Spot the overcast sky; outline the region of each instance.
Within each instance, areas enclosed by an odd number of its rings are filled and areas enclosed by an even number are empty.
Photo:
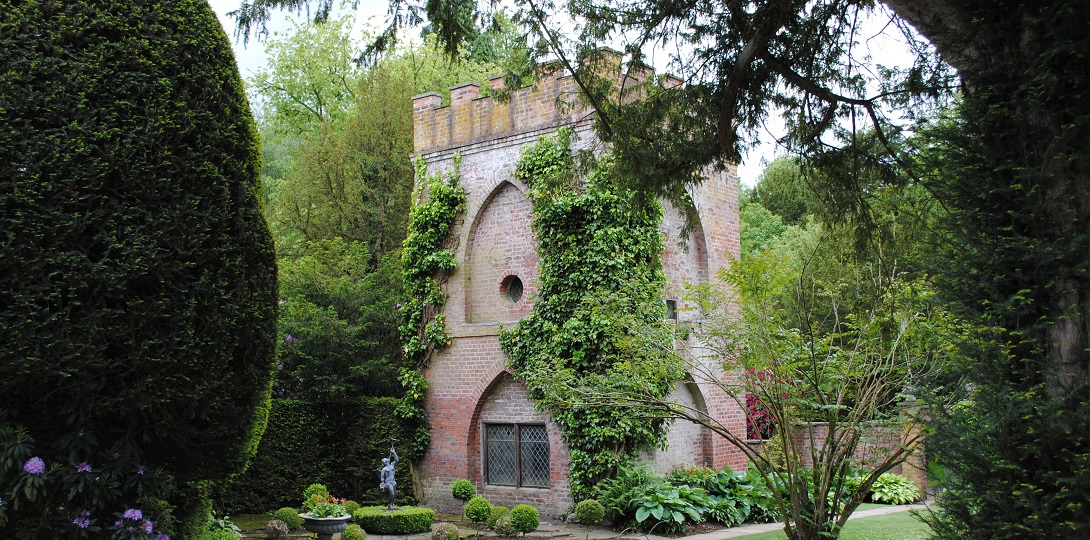
[[[247,80],[266,66],[267,58],[263,44],[252,38],[245,47],[234,36],[234,23],[226,14],[239,6],[241,0],[209,0],[231,40],[242,77]],[[753,186],[765,163],[784,153],[774,142],[776,137],[782,130],[782,123],[777,116],[768,120],[768,132],[762,136],[762,143],[743,156],[738,172],[743,185]],[[861,44],[863,53],[872,55],[886,65],[911,65],[912,56],[898,37],[887,36],[865,40]],[[371,18],[373,26],[381,26],[386,12],[387,0],[361,0],[356,19],[358,24]],[[303,22],[305,17],[296,17],[283,12],[274,16],[268,25],[270,32],[283,32],[293,27],[292,20]],[[879,33],[886,20],[873,20],[868,23],[870,32],[864,32],[863,35]]]

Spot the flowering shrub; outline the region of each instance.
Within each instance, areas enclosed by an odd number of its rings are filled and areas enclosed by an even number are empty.
[[[318,518],[337,517],[349,516],[345,505],[346,499],[338,499],[329,494],[328,490],[324,485],[315,483],[310,485],[304,492],[304,500],[303,505],[306,512],[310,517]]]
[[[173,520],[170,506],[151,494],[168,494],[173,488],[166,475],[158,469],[140,464],[137,458],[120,446],[105,452],[95,452],[88,446],[84,452],[85,457],[74,463],[65,463],[43,454],[38,454],[35,442],[24,429],[0,424],[0,455],[5,456],[0,462],[0,530],[14,529],[18,538],[64,537],[71,538],[87,538],[104,536],[125,540],[169,540]]]
[[[345,505],[346,499],[339,499],[329,495],[316,495],[307,501],[310,508],[308,514],[312,517],[318,518],[335,517],[341,517],[350,515],[347,511]]]
[[[762,405],[759,398],[753,394],[746,394],[746,401],[747,412],[746,417],[746,439],[765,440],[772,438],[774,431],[774,418]]]

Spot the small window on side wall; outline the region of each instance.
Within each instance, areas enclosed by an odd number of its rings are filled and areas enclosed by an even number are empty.
[[[667,319],[676,322],[678,319],[678,303],[676,299],[668,299],[665,301],[667,309]]]
[[[546,426],[538,424],[486,424],[484,428],[485,442],[485,483],[491,485],[521,487],[533,487],[546,488],[550,486],[550,463],[548,435]]]

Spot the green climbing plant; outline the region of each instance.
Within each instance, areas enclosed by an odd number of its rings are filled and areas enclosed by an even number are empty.
[[[429,443],[428,430],[424,408],[424,396],[427,386],[423,371],[434,353],[450,344],[450,339],[446,331],[445,319],[441,312],[446,300],[443,284],[456,266],[455,256],[447,246],[451,230],[458,215],[465,211],[466,195],[460,184],[460,156],[454,155],[454,168],[444,173],[428,173],[426,164],[421,157],[414,161],[417,183],[413,198],[414,204],[409,216],[407,235],[403,243],[402,262],[403,285],[406,297],[400,305],[401,324],[399,328],[407,367],[401,369],[399,379],[406,391],[405,396],[395,412],[403,419],[422,421],[409,450],[421,456]]]
[[[579,404],[587,389],[639,392],[664,398],[682,374],[679,364],[669,359],[629,355],[633,329],[651,327],[666,318],[662,297],[665,281],[661,265],[662,239],[658,228],[663,210],[656,200],[638,197],[617,185],[609,156],[600,157],[587,173],[585,181],[576,179],[569,132],[562,130],[554,137],[544,137],[524,151],[514,174],[528,185],[534,213],[533,226],[539,241],[540,292],[532,313],[515,327],[501,332],[500,340],[515,375],[526,383],[530,397],[557,422],[570,449],[570,485],[577,500],[589,497],[591,486],[611,475],[616,466],[633,458],[640,449],[663,445],[667,426],[665,419],[649,417],[624,407],[591,407]],[[648,324],[632,324],[634,319]]]

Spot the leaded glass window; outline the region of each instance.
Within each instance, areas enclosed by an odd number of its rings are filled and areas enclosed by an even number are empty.
[[[497,424],[485,424],[485,483],[492,485],[547,488],[550,484],[550,466],[548,434],[545,425]]]

